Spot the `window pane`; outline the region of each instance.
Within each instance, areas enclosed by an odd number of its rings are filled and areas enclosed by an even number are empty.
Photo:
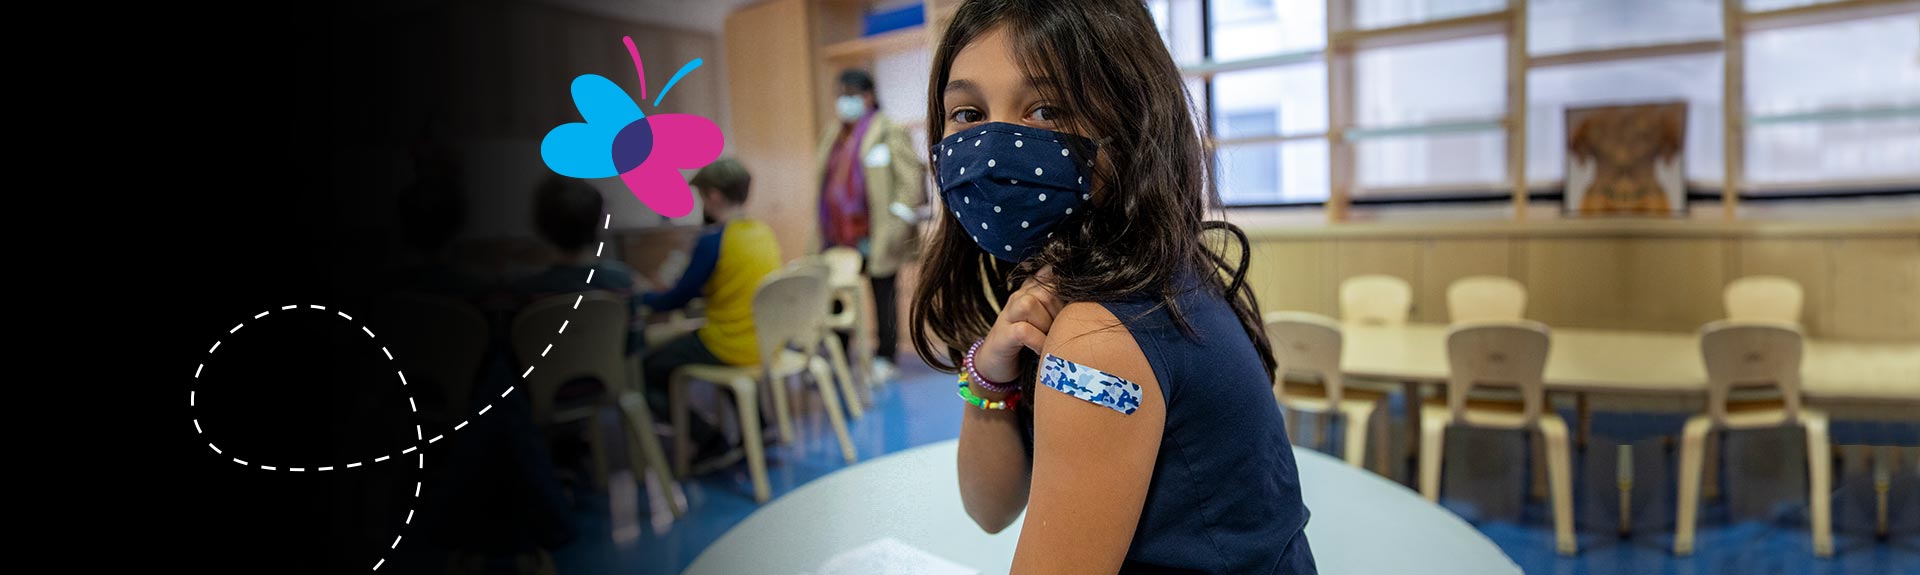
[[[1757,32],[1747,37],[1747,113],[1758,116],[1827,111],[1920,106],[1920,14],[1915,14]]]
[[[1688,180],[1718,182],[1724,179],[1722,80],[1723,57],[1716,53],[1544,68],[1532,70],[1528,78],[1528,132],[1527,177],[1529,182],[1556,181],[1564,177],[1566,141],[1565,116],[1568,108],[1682,100],[1687,102],[1684,164]]]
[[[1214,76],[1213,109],[1215,137],[1224,139],[1325,132],[1327,125],[1326,70],[1323,62],[1223,73]]]
[[[1356,124],[1363,127],[1393,127],[1494,119],[1503,116],[1505,103],[1505,38],[1501,36],[1482,36],[1448,41],[1362,51],[1355,58]]]
[[[1324,138],[1284,142],[1228,146],[1218,150],[1217,176],[1220,181],[1220,192],[1224,203],[1231,205],[1254,203],[1301,202],[1323,201],[1329,196],[1328,169],[1328,146]]]
[[[1354,26],[1361,29],[1381,28],[1497,11],[1503,9],[1507,4],[1505,0],[1353,0]]]
[[[1156,24],[1157,29],[1164,43],[1171,44],[1170,35],[1170,0],[1148,0],[1146,5]]]
[[[1202,48],[1203,34],[1201,18],[1201,0],[1150,0],[1147,5],[1162,39],[1175,62],[1180,65],[1196,64],[1204,59]]]
[[[1721,0],[1532,0],[1528,8],[1528,50],[1534,54],[1550,54],[1597,49],[1719,39],[1722,35]]]
[[[1380,190],[1380,188],[1422,188],[1409,193],[1416,195],[1433,192],[1499,188],[1505,179],[1505,133],[1496,129],[1472,132],[1359,139],[1355,144],[1357,196],[1379,196],[1399,190]]]
[[[1891,181],[1904,182],[1908,187],[1920,182],[1920,116],[1911,115],[1901,118],[1882,118],[1752,125],[1748,130],[1746,167],[1749,181],[1760,193],[1770,186],[1821,183],[1842,184],[1833,187],[1842,188],[1847,182],[1884,184]]]
[[[1210,6],[1212,60],[1225,61],[1322,48],[1326,42],[1324,0],[1214,0]]]
[[[1840,0],[1745,0],[1746,10],[1754,12],[1772,10],[1817,4],[1832,3]]]

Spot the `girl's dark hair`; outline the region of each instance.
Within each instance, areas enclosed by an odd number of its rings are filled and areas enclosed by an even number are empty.
[[[1088,209],[1061,223],[1052,240],[1017,267],[984,254],[949,218],[936,218],[910,312],[911,336],[918,355],[938,370],[956,371],[966,344],[985,336],[1013,287],[1043,267],[1052,265],[1056,294],[1066,301],[1107,301],[1145,294],[1157,298],[1184,332],[1192,332],[1175,299],[1181,289],[1180,274],[1198,275],[1202,286],[1226,297],[1271,375],[1276,366],[1252,289],[1244,282],[1250,252],[1245,234],[1229,223],[1205,220],[1209,210],[1219,207],[1210,148],[1203,144],[1189,95],[1146,7],[1138,0],[968,0],[956,10],[935,52],[928,99],[929,150],[944,137],[944,92],[955,56],[968,44],[996,27],[1005,26],[1026,77],[1036,79],[1041,94],[1061,111],[1065,130],[1103,141],[1091,174],[1101,187]],[[1228,263],[1224,255],[1228,236],[1238,240],[1238,266]]]

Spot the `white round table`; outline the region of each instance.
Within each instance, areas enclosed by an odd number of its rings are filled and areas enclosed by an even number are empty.
[[[1005,573],[1010,566],[1021,527],[1018,522],[996,536],[983,533],[963,511],[957,488],[957,440],[949,440],[874,459],[815,480],[762,507],[707,548],[684,573],[691,575],[793,575],[810,572],[835,555],[886,537],[985,573]],[[1306,531],[1320,572],[1325,575],[1401,573],[1480,575],[1521,574],[1521,570],[1490,540],[1451,512],[1425,501],[1414,491],[1315,451],[1295,447],[1304,499],[1312,514]]]

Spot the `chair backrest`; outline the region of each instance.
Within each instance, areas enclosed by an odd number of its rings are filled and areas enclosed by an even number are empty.
[[[1405,324],[1409,316],[1412,300],[1412,290],[1405,280],[1395,276],[1379,274],[1353,276],[1343,282],[1340,289],[1340,302],[1341,320],[1371,325],[1397,326]]]
[[[1715,321],[1703,326],[1701,333],[1701,349],[1708,377],[1708,409],[1715,423],[1725,423],[1729,396],[1735,389],[1751,387],[1770,387],[1778,390],[1788,422],[1797,418],[1801,403],[1801,368],[1804,338],[1797,326],[1792,323]]]
[[[829,323],[845,326],[858,326],[861,321],[862,306],[861,296],[866,283],[861,273],[864,259],[856,249],[843,246],[836,246],[821,253],[820,262],[827,267],[827,280],[831,301],[839,303],[839,312],[828,319]]]
[[[523,378],[530,397],[534,422],[550,423],[556,394],[562,384],[576,379],[590,377],[601,382],[610,398],[628,390],[625,356],[627,344],[630,309],[627,301],[603,290],[548,297],[532,303],[513,320],[511,343],[522,370],[533,367]]]
[[[410,292],[396,294],[379,302],[380,315],[390,327],[381,330],[381,336],[392,341],[390,349],[412,383],[427,385],[444,393],[443,407],[450,415],[459,416],[466,411],[470,394],[485,357],[489,336],[489,325],[484,315],[468,303],[444,296]]]
[[[863,263],[863,258],[857,249],[843,246],[838,246],[825,250],[821,255],[821,259],[828,269],[828,280],[830,287],[837,288],[849,286],[858,286],[861,282],[861,271]]]
[[[1446,342],[1449,364],[1448,407],[1455,421],[1484,425],[1489,423],[1473,416],[1467,406],[1470,394],[1475,386],[1496,386],[1516,389],[1522,397],[1524,425],[1532,426],[1545,407],[1544,372],[1550,349],[1550,335],[1546,325],[1533,321],[1519,320],[1458,324],[1449,329]]]
[[[1804,299],[1803,291],[1800,285],[1792,279],[1778,276],[1746,276],[1731,282],[1724,290],[1724,303],[1729,320],[1741,322],[1754,321],[1798,323]]]
[[[1278,401],[1285,402],[1284,389],[1290,375],[1315,375],[1326,388],[1326,396],[1330,404],[1337,405],[1343,396],[1344,384],[1340,365],[1343,346],[1343,339],[1339,322],[1325,316],[1304,312],[1279,311],[1266,314],[1263,319],[1277,364],[1274,376],[1274,393]]]
[[[1448,287],[1447,298],[1450,318],[1453,323],[1500,321],[1518,321],[1524,319],[1527,296],[1526,288],[1514,279],[1497,276],[1468,276],[1455,281]]]
[[[757,289],[752,305],[752,311],[762,367],[770,367],[781,350],[792,346],[810,354],[817,352],[828,308],[827,271],[825,265],[816,263],[791,266],[767,277]]]

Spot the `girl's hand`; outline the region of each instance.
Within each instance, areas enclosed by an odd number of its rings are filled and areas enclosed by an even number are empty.
[[[974,364],[979,376],[994,382],[1011,382],[1018,378],[1020,352],[1025,348],[1040,353],[1056,316],[1066,304],[1055,296],[1050,286],[1053,276],[1049,265],[1021,284],[1020,288],[1009,297],[994,325],[975,355]]]

